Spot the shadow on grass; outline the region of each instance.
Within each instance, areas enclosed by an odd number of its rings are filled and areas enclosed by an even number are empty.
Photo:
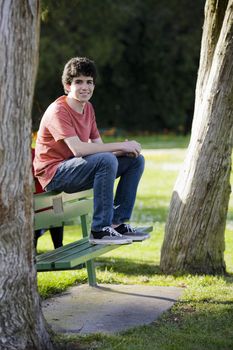
[[[227,272],[223,277],[226,283],[232,284],[233,282],[233,273],[231,273]]]
[[[182,277],[189,277],[190,275],[195,276],[214,276],[221,277],[228,284],[233,284],[233,273],[227,273],[224,275],[212,275],[204,274],[206,275],[200,274],[201,275],[196,274],[192,274],[187,272],[178,272],[171,274],[167,274],[162,271],[159,265],[152,261],[148,261],[143,263],[138,261],[133,261],[130,259],[115,257],[99,257],[95,259],[96,265],[100,271],[105,271],[107,267],[113,273],[120,273],[131,276],[145,275],[150,276],[158,275],[163,276],[171,276],[175,278]],[[85,268],[85,264],[81,264],[74,270],[79,270]],[[43,251],[41,250],[37,253],[40,254],[47,252],[47,250]]]
[[[205,298],[201,299],[201,297],[198,303],[201,304],[206,305],[204,304],[223,305],[233,305],[233,300],[214,300],[211,298]],[[179,302],[182,304],[188,304],[191,302],[188,300],[180,300]]]
[[[113,273],[120,273],[133,276],[144,275],[151,276],[155,275],[170,276],[177,278],[178,277],[188,277],[193,274],[186,272],[178,272],[171,274],[165,274],[161,269],[159,265],[154,263],[151,261],[144,263],[139,262],[128,259],[116,257],[112,258],[113,257],[101,257],[96,260],[99,271],[105,271],[107,266]],[[224,275],[214,275],[214,276],[221,277],[226,283],[233,284],[233,273],[227,273]],[[197,277],[204,276],[213,276],[213,275],[194,274],[192,275]]]
[[[115,258],[101,257],[96,260],[97,262],[98,269],[101,271],[105,271],[106,267],[109,267],[111,270],[111,272],[120,273],[133,276],[142,275],[146,275],[151,276],[157,274],[162,274],[162,272],[159,266],[160,265],[153,264],[149,262],[145,263],[136,262],[129,259],[121,258]]]

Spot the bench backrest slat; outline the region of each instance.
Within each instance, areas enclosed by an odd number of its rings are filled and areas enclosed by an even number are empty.
[[[45,192],[36,194],[34,194],[34,211],[37,212],[38,210],[42,210],[44,208],[49,207],[53,205],[53,200],[56,198],[62,198],[63,202],[75,200],[80,200],[83,198],[89,198],[93,197],[93,190],[92,189],[79,192],[68,194],[63,192],[59,193],[53,192],[54,191],[49,192]]]
[[[92,212],[93,202],[92,196],[94,191],[89,190],[71,194],[62,193],[56,194],[53,192],[48,192],[40,194],[34,195],[35,221],[34,226],[35,230],[40,229],[46,229],[52,227],[58,227],[64,225],[73,225],[77,224],[80,216],[82,215],[86,215],[91,212]]]

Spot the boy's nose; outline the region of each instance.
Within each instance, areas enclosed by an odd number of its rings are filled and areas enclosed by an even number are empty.
[[[88,89],[88,84],[87,83],[83,83],[82,85],[82,89]]]

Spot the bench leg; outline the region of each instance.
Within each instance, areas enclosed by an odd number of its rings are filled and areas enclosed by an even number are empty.
[[[96,280],[96,273],[95,268],[94,261],[93,259],[88,261],[87,260],[86,264],[88,276],[88,281],[90,286],[95,286],[97,285]],[[88,232],[87,219],[87,215],[82,215],[81,217],[81,221],[82,233],[83,237],[88,237]]]
[[[81,226],[83,238],[86,237],[88,237],[88,230],[87,219],[87,215],[82,215],[81,218]]]
[[[96,273],[95,269],[94,260],[93,259],[86,262],[88,277],[88,281],[90,286],[95,286],[97,285],[96,278]]]

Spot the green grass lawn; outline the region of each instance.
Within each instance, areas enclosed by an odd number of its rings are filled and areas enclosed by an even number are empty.
[[[133,135],[125,133],[124,136],[118,136],[114,137],[106,136],[102,136],[104,142],[111,142],[124,141],[125,139],[132,140],[136,140],[141,143],[144,149],[159,149],[182,148],[182,149],[187,147],[189,140],[190,136],[189,135],[185,136],[180,135],[174,136],[174,134],[150,135],[151,136],[143,135]]]
[[[177,140],[173,138],[168,139],[160,137],[159,141],[145,136],[142,141],[146,163],[146,169],[140,185],[132,221],[136,225],[146,225],[153,224],[154,229],[151,235],[151,239],[143,242],[127,246],[112,251],[97,260],[97,279],[99,283],[145,284],[149,285],[178,286],[184,289],[183,295],[170,311],[164,313],[162,317],[150,325],[136,328],[126,332],[114,335],[108,335],[97,334],[88,336],[58,337],[62,349],[72,349],[71,344],[79,344],[81,349],[94,349],[109,350],[113,349],[126,350],[142,350],[147,349],[176,350],[185,349],[200,350],[208,349],[212,350],[233,349],[233,210],[233,199],[231,195],[225,238],[226,242],[225,258],[228,274],[224,276],[162,275],[159,266],[161,245],[163,240],[164,230],[172,189],[180,167],[185,155],[185,145],[189,142],[187,138]],[[85,269],[75,271],[38,273],[38,284],[40,295],[45,298],[65,290],[69,286],[87,282],[87,275]],[[48,232],[43,237],[39,239],[38,250],[42,251],[53,248]],[[73,241],[78,236],[76,232],[81,230],[78,226],[65,230],[65,242]],[[155,147],[156,151],[148,150]],[[156,146],[160,143],[160,147]]]

